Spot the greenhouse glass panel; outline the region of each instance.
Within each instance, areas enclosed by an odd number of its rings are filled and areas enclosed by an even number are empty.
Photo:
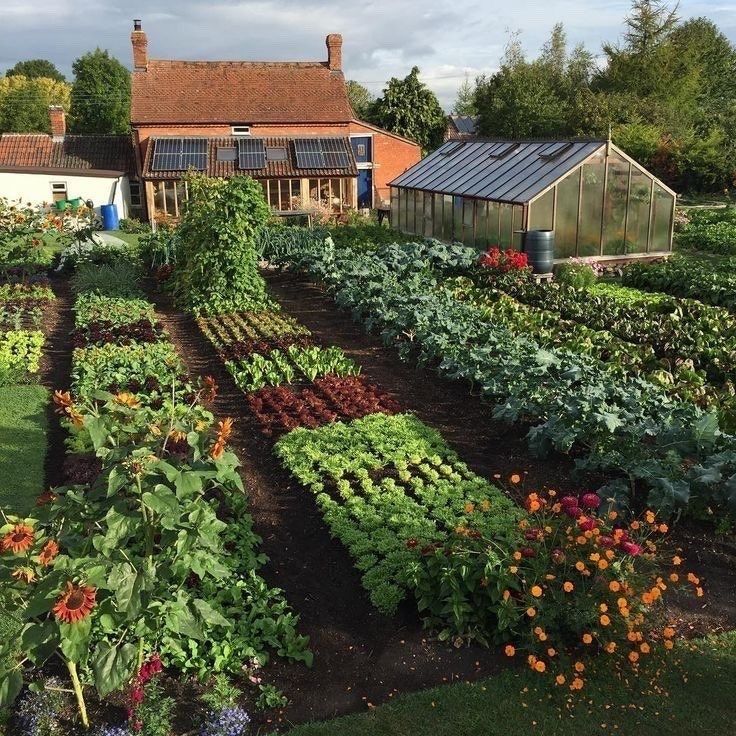
[[[453,238],[458,241],[462,241],[463,223],[463,197],[453,197]]]
[[[513,216],[512,221],[513,225],[512,242],[512,247],[514,250],[521,251],[522,245],[523,214],[523,206],[519,205],[513,205]]]
[[[489,201],[488,221],[487,234],[489,245],[493,246],[497,246],[500,241],[499,231],[500,211],[500,206],[499,202]]]
[[[548,191],[529,205],[529,230],[552,230],[554,225],[554,201],[555,193],[553,188]]]
[[[475,243],[476,247],[485,249],[488,241],[487,234],[488,212],[488,202],[483,200],[476,200],[476,220]]]
[[[454,231],[453,227],[454,209],[453,197],[450,195],[442,195],[444,200],[443,213],[444,227],[443,225],[444,238],[449,241],[454,240]]]
[[[582,182],[581,215],[578,236],[578,256],[589,256],[600,255],[601,237],[601,227],[603,207],[604,173],[604,155],[600,152],[588,163],[584,164],[582,170],[583,184]]]
[[[433,232],[432,237],[441,240],[446,237],[444,231],[445,223],[443,209],[443,205],[444,199],[442,194],[434,194],[433,197],[434,201],[433,216]]]
[[[512,238],[513,222],[513,209],[511,204],[501,203],[500,206],[499,243],[499,247],[506,249],[511,247],[513,236]]]
[[[398,191],[398,206],[399,210],[398,227],[399,231],[406,232],[406,190],[399,188]]]
[[[625,231],[630,163],[613,152],[609,157],[606,193],[603,218],[603,255],[623,255],[629,252]]]
[[[674,199],[668,192],[655,183],[654,192],[654,204],[651,231],[651,241],[649,250],[653,252],[668,251],[670,247],[671,222],[673,209]]]
[[[462,242],[468,245],[473,245],[474,241],[474,200],[469,198],[465,198],[463,206],[463,219]]]
[[[629,193],[629,205],[627,217],[626,240],[632,252],[643,253],[647,251],[649,228],[652,179],[636,166],[632,166]]]
[[[555,257],[559,258],[576,256],[577,225],[579,206],[581,172],[579,169],[557,184],[557,192],[555,226]]]
[[[424,195],[424,193],[419,190],[413,190],[414,198],[414,218],[412,232],[419,235],[423,234]]]
[[[391,201],[390,222],[392,227],[399,228],[399,188],[391,188]]]
[[[424,224],[423,233],[426,238],[431,238],[433,234],[433,195],[430,193],[424,193]]]

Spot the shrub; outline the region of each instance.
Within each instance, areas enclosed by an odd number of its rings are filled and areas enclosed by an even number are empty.
[[[178,233],[180,240],[177,268],[174,275],[174,291],[179,302],[196,314],[215,314],[252,309],[257,310],[269,305],[265,282],[259,273],[256,246],[256,232],[268,219],[270,212],[259,183],[246,176],[239,176],[228,179],[213,179],[202,176],[192,176],[188,182],[190,199]]]
[[[122,218],[119,222],[119,227],[122,232],[133,234],[149,233],[151,229],[149,225],[136,218],[130,217],[132,218]]]
[[[555,267],[555,279],[560,283],[575,288],[582,289],[593,285],[596,280],[596,274],[594,268],[588,264],[578,263],[564,263]]]

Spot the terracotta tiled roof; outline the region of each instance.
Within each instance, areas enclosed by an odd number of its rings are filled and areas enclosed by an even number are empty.
[[[352,116],[342,72],[330,70],[325,63],[268,62],[209,62],[150,60],[146,71],[137,71],[132,74],[132,95],[131,118],[133,124],[240,123],[319,123],[348,122]]]
[[[79,136],[66,136],[62,141],[54,141],[51,136],[42,134],[0,134],[0,169],[36,169],[121,172],[135,174],[135,160],[131,136],[107,136],[101,135]]]
[[[211,137],[207,139],[207,169],[203,172],[214,177],[228,178],[233,176],[246,174],[256,179],[289,178],[316,178],[353,177],[357,176],[357,167],[355,163],[349,139],[341,138],[350,157],[350,167],[342,169],[311,169],[297,168],[293,142],[293,138],[277,137],[263,138],[265,148],[285,148],[287,152],[287,161],[267,161],[265,170],[239,170],[237,161],[217,161],[217,147],[238,149],[237,137]],[[181,136],[150,137],[143,165],[143,178],[159,180],[168,179],[182,179],[184,171],[153,171],[151,166],[156,139],[165,138],[176,138]]]

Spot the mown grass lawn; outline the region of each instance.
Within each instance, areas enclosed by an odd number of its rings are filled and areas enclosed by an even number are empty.
[[[663,734],[670,736],[725,736],[736,725],[736,631],[702,640],[681,644],[667,660],[667,667],[658,677],[655,673],[639,680],[631,679],[629,686],[604,671],[596,672],[582,692],[573,696],[558,690],[553,696],[539,685],[539,676],[525,670],[514,670],[478,683],[448,686],[402,697],[391,703],[362,714],[294,728],[288,736],[528,736],[535,733],[547,736],[584,736],[613,733],[628,736]],[[566,700],[575,700],[570,707]]]
[[[47,422],[46,409],[49,399],[48,389],[37,385],[0,386],[0,507],[5,513],[26,514],[33,508],[36,497],[44,490],[44,463],[47,445]],[[16,624],[6,616],[0,606],[0,641],[4,640],[14,632]]]

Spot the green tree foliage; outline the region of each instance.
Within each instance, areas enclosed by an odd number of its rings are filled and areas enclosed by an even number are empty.
[[[459,87],[453,108],[453,112],[457,115],[468,116],[475,116],[477,112],[475,101],[475,90],[467,75]]]
[[[370,122],[376,98],[367,88],[356,81],[349,79],[346,83],[347,92],[349,101],[356,118]]]
[[[59,82],[49,78],[42,77],[30,79],[19,75],[12,75],[0,78],[0,132],[34,133],[50,133],[49,105],[61,105],[65,110],[69,109],[71,86],[65,82]]]
[[[383,91],[383,95],[376,101],[374,119],[377,124],[390,131],[414,140],[425,150],[432,150],[442,143],[445,130],[445,115],[435,94],[423,83],[419,80],[419,68],[414,66],[405,79],[392,78]]]
[[[256,233],[270,215],[270,209],[264,198],[263,187],[248,176],[237,176],[230,179],[217,179],[193,174],[188,180],[189,200],[178,232],[179,244],[175,274],[175,291],[181,304],[197,314],[218,314],[239,311],[259,310],[270,304],[266,291],[266,285],[258,270],[258,258],[255,246]]]
[[[677,7],[672,7],[663,0],[634,0],[621,42],[603,44],[605,63],[597,69],[592,54],[580,45],[568,53],[563,27],[557,24],[537,60],[527,61],[517,36],[512,36],[498,73],[479,80],[475,96],[479,114],[479,130],[483,135],[514,137],[606,136],[612,128],[614,142],[678,191],[716,191],[736,185],[736,48],[712,21],[701,17],[680,22]]]
[[[15,76],[23,76],[29,79],[44,78],[52,79],[57,82],[66,82],[65,78],[53,63],[45,59],[32,59],[18,62],[6,72],[6,77]]]
[[[71,112],[73,132],[80,134],[120,134],[129,131],[131,89],[129,71],[116,59],[99,48],[77,59],[72,66],[75,76],[71,96]]]

